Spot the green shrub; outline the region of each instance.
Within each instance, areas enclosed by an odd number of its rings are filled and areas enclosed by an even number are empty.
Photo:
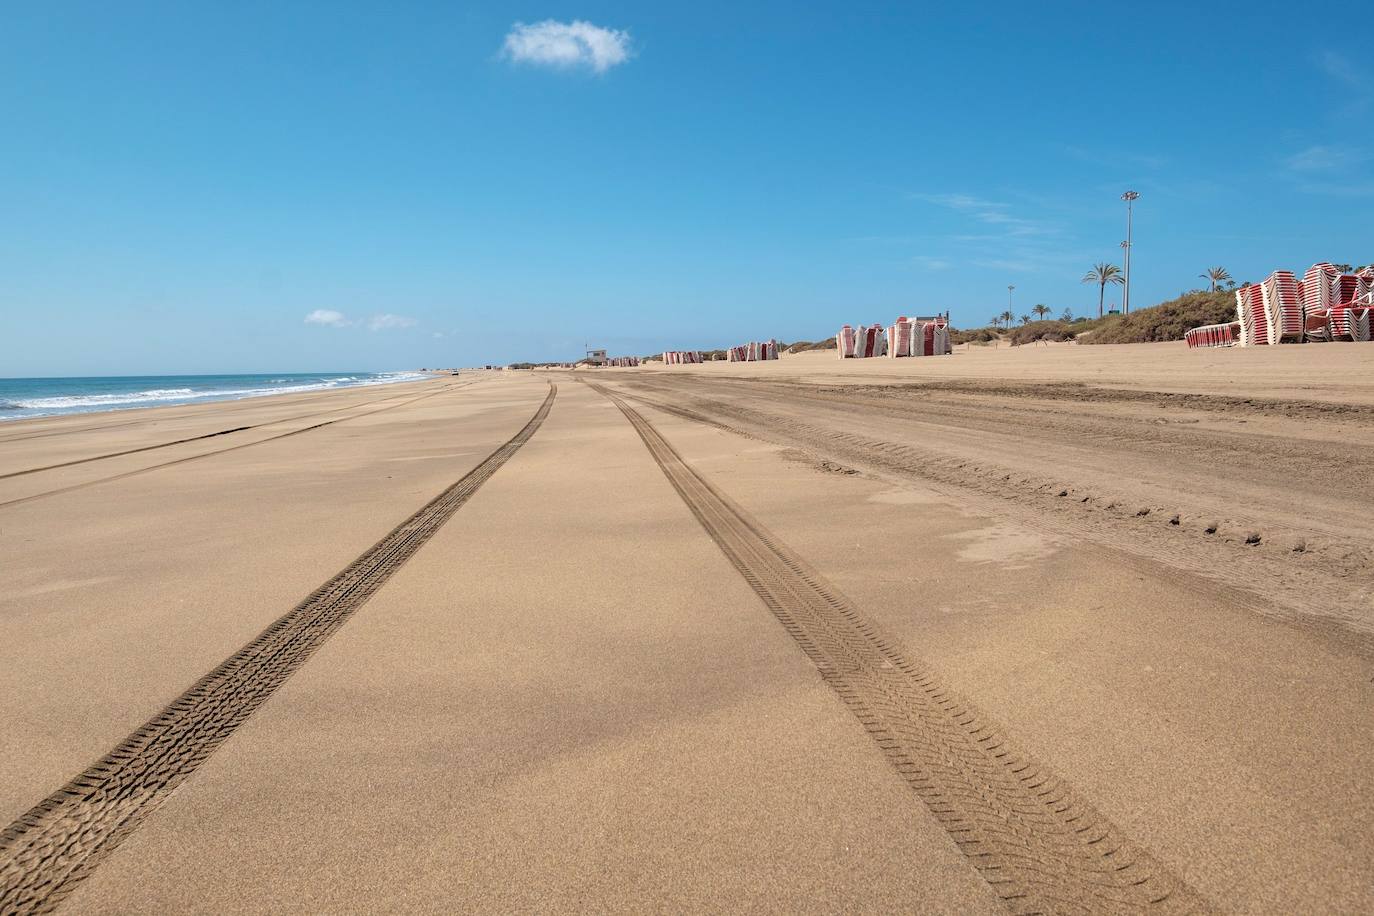
[[[1097,344],[1133,343],[1180,340],[1188,329],[1200,326],[1234,321],[1236,314],[1234,291],[1194,291],[1169,301],[1125,315],[1108,316],[1090,328],[1075,326],[1080,343]]]
[[[951,329],[950,335],[951,343],[955,345],[968,343],[981,344],[1000,339],[1000,332],[990,327],[962,330]]]
[[[1074,339],[1079,330],[1080,326],[1057,320],[1032,321],[1026,324],[1014,327],[1007,333],[1013,346],[1042,341],[1061,341]]]

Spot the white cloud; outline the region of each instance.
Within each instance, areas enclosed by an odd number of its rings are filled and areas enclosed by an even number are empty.
[[[349,321],[343,313],[330,309],[315,309],[304,318],[305,323],[333,327],[346,327],[354,323]]]
[[[372,331],[409,328],[417,324],[416,319],[387,313],[373,315],[368,319],[367,326]]]
[[[506,36],[503,45],[503,54],[512,61],[559,68],[588,67],[598,73],[603,73],[612,67],[625,62],[630,56],[630,34],[626,31],[603,28],[584,21],[562,22],[547,20],[534,24],[517,22]]]

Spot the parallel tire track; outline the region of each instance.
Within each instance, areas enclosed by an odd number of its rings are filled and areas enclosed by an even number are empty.
[[[312,417],[326,415],[360,407],[374,406],[404,397],[404,393],[357,404],[352,404],[290,416],[254,424],[235,427],[169,441],[40,466],[0,474],[1,480],[103,460],[146,452],[235,433]],[[448,389],[466,386],[444,386]]]
[[[249,442],[147,466],[126,472],[66,486],[0,502],[0,509],[56,495],[128,478],[164,468],[223,454],[283,439],[346,421],[356,419],[411,404],[457,388],[465,388],[467,384],[447,386],[435,391],[431,391],[398,403],[381,406],[355,414],[326,421]]]
[[[1018,751],[968,703],[958,697],[786,546],[690,467],[645,418],[612,392],[592,384],[623,412],[692,513],[806,654],[981,875],[1014,913],[1193,913],[1211,910],[1207,902],[1124,836],[1062,781]]]
[[[106,856],[214,752],[295,671],[379,589],[539,428],[552,406],[558,389],[552,383],[546,399],[523,429],[462,478],[422,508],[187,691],[98,762],[11,824],[0,836],[0,915],[50,912]]]
[[[1020,512],[1023,524],[1055,535],[1067,534],[1120,551],[1122,555],[1185,570],[1203,580],[1219,583],[1252,611],[1284,624],[1326,635],[1365,655],[1374,654],[1374,635],[1362,621],[1368,552],[1362,545],[1334,546],[1345,558],[1330,558],[1325,551],[1309,551],[1303,555],[1314,564],[1303,569],[1288,559],[1276,563],[1275,554],[1283,550],[1213,541],[1201,526],[1187,527],[1166,522],[1172,509],[1152,510],[1150,527],[1125,502],[1120,512],[1114,497],[1087,500],[1052,481],[1026,477],[991,462],[955,457],[915,446],[862,436],[841,428],[824,427],[733,403],[696,398],[692,401],[708,413],[636,394],[624,396],[663,412],[749,438],[809,450],[833,460],[899,479],[913,479],[967,498],[970,494]],[[1256,526],[1235,514],[1228,519],[1231,527],[1243,530]],[[1358,579],[1345,575],[1349,563]]]

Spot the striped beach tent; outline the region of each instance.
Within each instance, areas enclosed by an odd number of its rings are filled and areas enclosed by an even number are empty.
[[[835,343],[840,351],[840,360],[862,360],[888,352],[888,332],[879,324],[861,324],[855,328],[846,324],[835,337]]]
[[[855,357],[868,358],[884,356],[887,351],[887,337],[881,325],[873,324],[873,325],[859,328],[855,351]]]
[[[917,332],[916,324],[905,316],[900,316],[887,331],[887,345],[888,355],[893,358],[909,357],[913,355],[913,339]]]
[[[854,358],[856,354],[857,334],[856,329],[847,324],[842,326],[836,337],[838,355],[839,359]]]

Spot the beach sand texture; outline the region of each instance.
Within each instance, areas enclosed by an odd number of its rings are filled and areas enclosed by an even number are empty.
[[[948,359],[838,361],[831,350],[771,362],[566,372],[485,372],[392,386],[0,425],[0,817],[0,902],[21,912],[626,911],[979,912],[1359,912],[1374,909],[1374,606],[1374,499],[1358,481],[1374,437],[1374,349],[1351,345],[1200,352],[1169,345],[960,350]]]

